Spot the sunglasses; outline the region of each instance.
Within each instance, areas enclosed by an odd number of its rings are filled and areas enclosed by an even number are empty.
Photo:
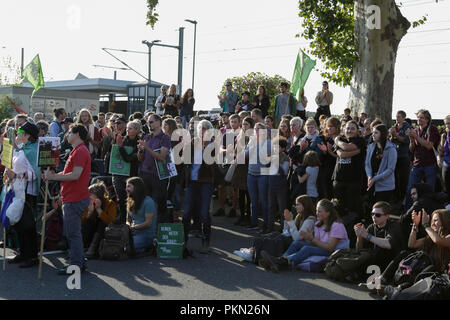
[[[373,212],[371,212],[371,215],[376,217],[379,218],[382,216],[386,215],[385,214]]]

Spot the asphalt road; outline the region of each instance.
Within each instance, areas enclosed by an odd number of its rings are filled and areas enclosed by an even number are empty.
[[[190,238],[188,246],[194,250],[194,258],[179,260],[158,259],[154,257],[148,257],[118,262],[94,260],[88,262],[89,272],[82,274],[80,290],[68,290],[66,283],[67,277],[56,275],[56,269],[65,265],[66,254],[59,254],[44,257],[42,281],[37,279],[38,268],[21,269],[16,265],[6,265],[6,271],[2,271],[2,260],[0,266],[0,299],[94,300],[111,299],[212,300],[317,300],[372,300],[378,298],[358,289],[355,285],[339,283],[328,280],[325,274],[310,273],[298,271],[288,271],[277,274],[271,273],[232,254],[233,250],[250,246],[252,237],[256,235],[256,231],[248,231],[244,228],[232,225],[236,218],[222,217],[212,217],[213,229],[211,244],[211,253],[207,255],[200,254],[201,240],[196,238]],[[13,252],[7,250],[7,256]]]

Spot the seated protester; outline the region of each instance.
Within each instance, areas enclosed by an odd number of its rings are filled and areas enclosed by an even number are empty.
[[[450,262],[450,210],[440,209],[434,211],[430,222],[430,218],[425,210],[421,210],[418,215],[415,211],[412,214],[413,225],[409,236],[408,245],[409,249],[422,250],[431,257],[434,263],[428,270],[436,270],[441,273],[445,273]],[[392,261],[379,277],[372,280],[372,283],[378,283],[382,285],[381,290],[386,285],[392,283],[395,273],[398,268],[401,261],[409,255],[410,251],[405,250],[395,257]],[[426,237],[417,239],[418,225],[424,226],[426,231]],[[400,288],[405,288],[413,283],[400,284]],[[383,290],[377,292],[383,296]]]
[[[283,225],[283,218],[282,213],[287,207],[287,201],[288,185],[287,176],[289,169],[289,159],[285,152],[287,146],[287,142],[284,138],[274,140],[274,144],[278,143],[279,146],[278,155],[273,154],[272,157],[278,157],[278,161],[272,161],[271,163],[269,179],[269,219],[267,233],[273,232],[274,220],[278,215],[280,218],[280,224]],[[279,165],[274,166],[275,163]]]
[[[399,221],[402,227],[403,233],[403,243],[406,245],[408,241],[409,237],[408,237],[411,226],[412,212],[414,211],[419,212],[423,209],[427,212],[434,212],[434,211],[444,207],[444,205],[440,199],[439,200],[438,194],[434,193],[430,185],[425,183],[421,183],[412,185],[411,190],[411,197],[413,201],[413,205],[409,208],[407,212],[401,215]],[[422,225],[419,224],[417,234],[420,239],[426,236],[426,233]]]
[[[242,248],[238,251],[236,249],[233,253],[247,261],[258,264],[260,260],[260,254],[263,249],[275,256],[280,255],[286,250],[287,250],[292,241],[298,241],[303,240],[303,237],[300,233],[301,231],[312,230],[316,220],[314,212],[314,208],[312,200],[306,194],[301,196],[297,197],[295,206],[297,213],[295,220],[290,210],[284,210],[284,218],[285,216],[283,233],[274,232],[267,236],[255,238],[251,248]],[[270,252],[270,248],[280,249],[280,253]]]
[[[367,266],[372,265],[378,265],[383,271],[387,266],[398,254],[402,248],[402,233],[401,226],[396,222],[389,219],[389,216],[391,208],[388,202],[381,201],[374,204],[372,210],[372,217],[373,223],[366,230],[362,223],[355,224],[354,228],[357,238],[356,249],[368,248],[370,251],[370,257],[365,266],[361,266],[361,270],[365,271]]]
[[[253,105],[251,101],[249,100],[250,94],[248,91],[245,91],[242,95],[242,100],[241,100],[236,104],[235,108],[235,112],[237,113],[244,110],[245,111],[250,111],[253,109]]]
[[[98,255],[98,249],[100,241],[104,236],[105,229],[109,224],[115,220],[117,212],[116,205],[114,201],[108,199],[108,194],[106,186],[101,180],[89,187],[90,199],[91,201],[87,209],[82,213],[82,232],[84,247],[88,247],[88,251],[85,253],[85,257],[89,259],[96,258]]]
[[[134,248],[136,253],[141,253],[146,251],[152,247],[154,241],[157,236],[157,213],[155,201],[151,197],[146,195],[146,187],[143,180],[139,177],[132,177],[127,180],[126,189],[128,196],[127,205],[128,217],[127,221],[130,227],[133,237]]]
[[[311,256],[321,256],[328,257],[337,249],[348,248],[349,244],[347,233],[344,225],[338,220],[338,216],[334,203],[326,199],[323,199],[318,202],[316,211],[317,219],[314,229],[314,233],[310,230],[300,231],[300,235],[304,238],[302,241],[293,241],[282,257],[274,257],[265,251],[261,251],[261,262],[265,268],[277,272],[281,269],[285,269],[289,266],[295,266],[301,263]]]

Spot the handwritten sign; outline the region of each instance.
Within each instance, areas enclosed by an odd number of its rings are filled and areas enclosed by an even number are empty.
[[[61,150],[60,139],[59,137],[39,137],[38,146],[38,166],[47,167],[54,167],[58,166],[60,155]]]
[[[158,229],[158,246],[157,250],[159,258],[180,259],[183,257],[184,233],[183,224],[174,224],[159,224]]]

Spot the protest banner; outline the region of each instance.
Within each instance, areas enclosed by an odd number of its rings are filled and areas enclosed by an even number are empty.
[[[37,162],[38,166],[46,166],[48,171],[52,167],[56,167],[59,161],[61,148],[60,141],[59,137],[39,137],[38,144],[38,153]],[[41,236],[40,251],[39,262],[38,279],[42,279],[42,268],[43,252],[45,236],[45,222],[47,211],[48,186],[49,182],[46,180],[45,194],[44,199],[44,207],[42,217],[42,227]]]
[[[8,139],[4,139],[3,142],[3,150],[2,154],[1,163],[2,165],[9,169],[12,169],[13,149],[13,145],[9,143],[9,141]]]
[[[111,152],[109,168],[109,173],[113,175],[117,175],[130,176],[130,171],[131,167],[130,162],[126,162],[122,157],[119,151],[120,146],[116,145],[112,145]],[[133,150],[134,149],[130,146],[125,146],[124,149],[127,154],[131,154]]]
[[[183,258],[184,233],[183,224],[176,223],[174,224],[158,224],[158,241],[157,254],[158,258],[179,259]]]
[[[177,175],[177,172],[174,161],[173,156],[172,150],[170,150],[165,159],[165,160],[161,161],[155,159],[155,162],[158,173],[159,179],[162,180],[170,178]],[[156,149],[155,152],[160,153],[160,149]]]

